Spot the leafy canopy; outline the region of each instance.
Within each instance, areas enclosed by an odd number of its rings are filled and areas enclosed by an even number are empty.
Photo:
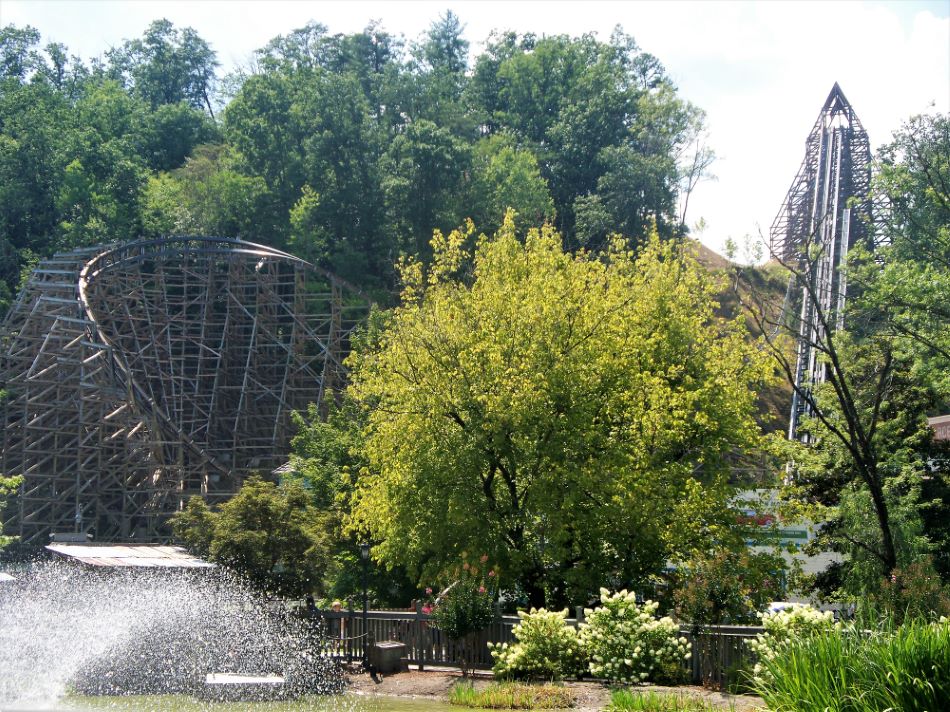
[[[508,586],[521,587],[534,602],[585,599],[607,580],[631,581],[662,569],[666,562],[730,537],[726,454],[755,444],[758,432],[753,418],[754,390],[767,373],[761,357],[747,342],[741,325],[716,318],[712,277],[676,245],[654,237],[638,256],[617,239],[601,258],[565,253],[560,236],[550,227],[530,231],[524,244],[516,238],[512,213],[494,238],[474,237],[474,225],[433,238],[433,265],[426,271],[414,260],[402,263],[403,301],[376,344],[353,357],[352,394],[368,409],[365,450],[367,461],[354,493],[349,525],[378,541],[374,554],[387,565],[403,564],[420,574],[432,576],[466,550],[482,550],[498,563]]]
[[[236,495],[214,511],[199,497],[190,498],[185,509],[170,519],[174,532],[192,551],[213,561],[238,570],[257,586],[290,594],[300,594],[318,589],[329,555],[332,515],[314,508],[308,491],[297,481],[278,485],[255,476],[246,481]]]

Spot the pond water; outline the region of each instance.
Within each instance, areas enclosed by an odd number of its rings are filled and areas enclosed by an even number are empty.
[[[457,712],[462,709],[440,701],[346,694],[335,696],[312,696],[284,702],[265,702],[211,703],[180,695],[107,697],[80,697],[66,698],[54,709],[72,712],[281,712]],[[37,708],[31,707],[31,712]]]

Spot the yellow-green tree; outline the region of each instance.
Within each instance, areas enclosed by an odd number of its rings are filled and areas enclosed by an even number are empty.
[[[487,554],[507,588],[520,587],[534,603],[581,602],[603,585],[637,584],[672,560],[734,540],[726,479],[730,454],[755,445],[758,433],[753,417],[755,390],[768,371],[740,325],[715,317],[715,280],[678,245],[652,236],[641,253],[632,253],[619,238],[600,256],[564,253],[561,237],[551,228],[530,231],[525,243],[517,240],[511,214],[494,238],[474,237],[474,226],[433,238],[434,261],[428,271],[412,260],[402,264],[403,300],[375,345],[353,358],[352,393],[369,409],[365,448],[368,464],[357,483],[349,524],[378,541],[373,552],[382,563],[406,565],[423,577],[436,575],[466,552],[473,561]]]

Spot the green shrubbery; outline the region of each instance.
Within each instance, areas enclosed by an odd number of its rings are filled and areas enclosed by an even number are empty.
[[[781,611],[761,615],[764,631],[748,644],[758,659],[751,685],[774,712],[809,712],[816,709],[832,712],[869,712],[889,709],[910,712],[950,709],[950,621],[943,617],[937,624],[914,620],[898,627],[892,620],[871,631],[835,622],[831,613],[819,611],[807,605],[797,605]],[[588,672],[595,677],[628,684],[682,682],[686,670],[683,662],[691,658],[687,639],[678,636],[678,625],[668,617],[656,617],[657,604],[650,601],[637,605],[634,594],[624,591],[612,594],[603,588],[600,607],[586,611],[587,619],[578,632],[567,623],[567,611],[554,612],[541,609],[519,614],[521,621],[514,629],[516,642],[493,646],[494,672],[498,678],[558,679]],[[612,701],[612,710],[665,709],[702,710],[703,704],[686,698],[654,698],[618,691]]]
[[[816,634],[792,641],[782,647],[781,654],[762,658],[762,673],[755,687],[770,709],[779,712],[804,712],[812,710],[826,710],[830,712],[868,712],[886,710],[909,712],[950,709],[950,625],[945,618],[938,623],[908,622],[892,631],[865,631],[852,627],[836,630],[826,625]]]
[[[461,565],[452,574],[453,581],[434,602],[428,603],[424,609],[431,611],[434,625],[450,639],[457,642],[467,642],[459,647],[461,669],[464,675],[468,674],[471,663],[469,657],[475,635],[485,629],[497,616],[494,602],[497,594],[490,588],[495,579],[495,572],[487,566],[488,556],[483,554],[475,563],[467,561],[467,554],[463,552]]]
[[[679,626],[670,617],[656,618],[657,603],[648,600],[641,606],[636,603],[635,595],[624,590],[613,594],[602,588],[600,608],[585,611],[588,623],[582,627],[580,638],[590,658],[589,670],[596,677],[629,683],[638,683],[648,680],[656,682],[679,682],[684,674],[683,661],[690,658],[688,640],[678,636]]]
[[[788,647],[797,642],[810,639],[834,630],[838,627],[835,623],[831,611],[821,612],[808,605],[795,605],[782,611],[762,613],[760,617],[765,631],[749,642],[749,646],[759,659],[754,668],[754,683],[759,684],[767,682],[769,663]]]
[[[499,678],[556,679],[571,676],[579,676],[588,671],[595,677],[629,683],[652,682],[679,682],[685,674],[684,661],[690,658],[688,641],[678,635],[678,625],[668,617],[656,618],[657,603],[650,601],[638,606],[634,594],[625,590],[613,594],[602,588],[600,608],[586,610],[587,622],[581,625],[579,633],[566,623],[567,611],[553,612],[542,609],[519,614],[521,621],[513,630],[517,642],[493,646],[494,672]]]
[[[497,645],[489,644],[495,663],[492,669],[496,677],[501,678],[558,680],[567,677],[578,676],[587,670],[587,661],[575,628],[566,624],[567,610],[558,612],[532,608],[530,612],[518,612],[521,622],[513,627],[513,634],[517,642]]]

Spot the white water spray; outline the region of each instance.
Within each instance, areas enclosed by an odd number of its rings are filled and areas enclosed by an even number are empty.
[[[291,617],[224,571],[181,572],[165,570],[91,570],[63,562],[45,562],[33,565],[14,582],[0,586],[0,709],[51,706],[69,692],[89,694],[162,694],[195,692],[210,672],[285,675],[302,692],[338,693],[342,688],[342,675],[334,664],[320,656],[319,636],[303,621]]]

